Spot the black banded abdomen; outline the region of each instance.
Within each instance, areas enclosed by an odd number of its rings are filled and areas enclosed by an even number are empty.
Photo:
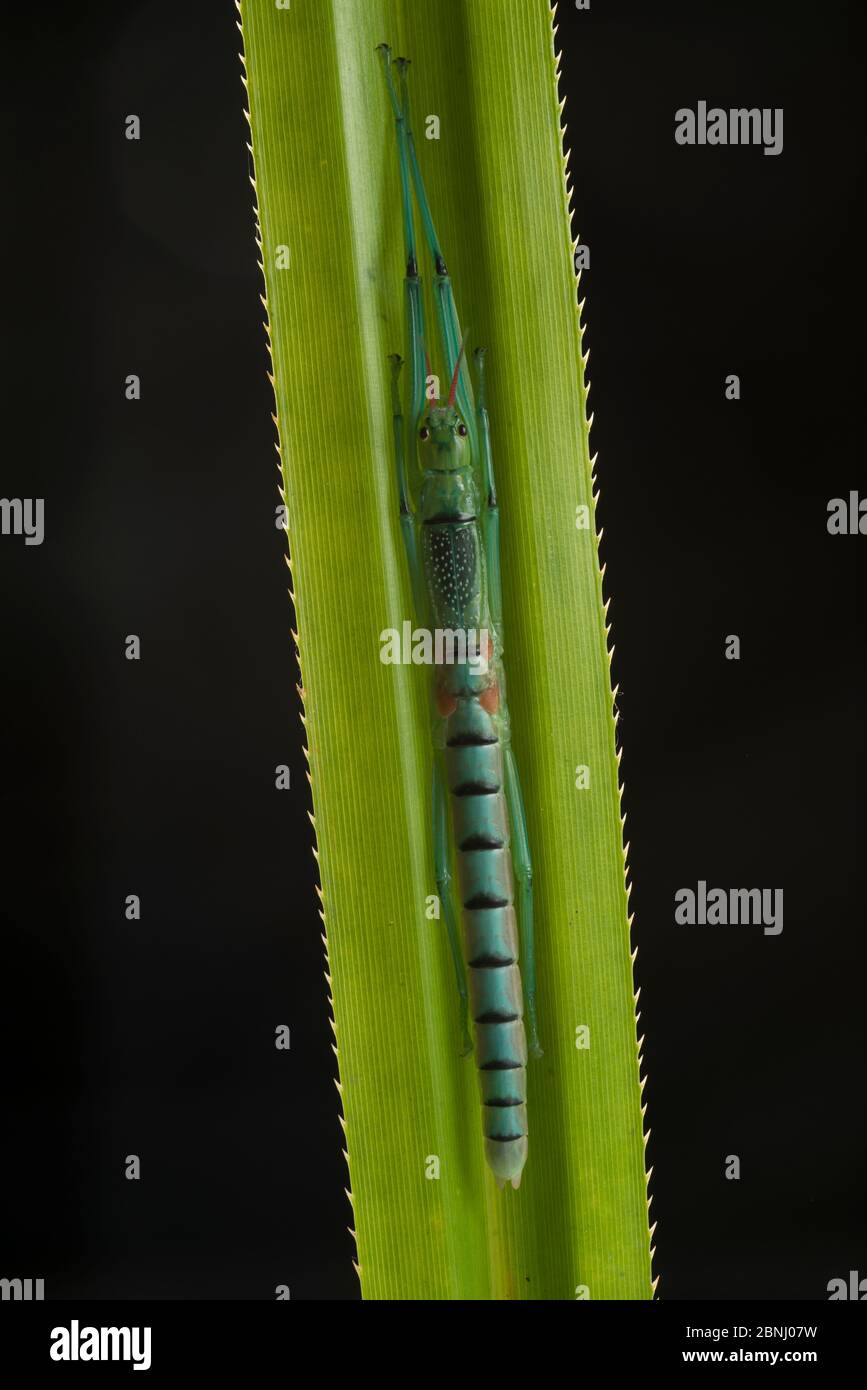
[[[471,1015],[474,1023],[476,1063],[480,1078],[486,1158],[498,1181],[518,1185],[527,1154],[526,1070],[527,1048],[523,1019],[523,996],[518,960],[518,942],[507,810],[503,786],[503,754],[494,722],[474,697],[463,697],[447,722],[445,755],[456,847],[465,954],[468,970]]]

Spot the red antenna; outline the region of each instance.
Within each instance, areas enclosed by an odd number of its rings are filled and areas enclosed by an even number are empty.
[[[455,366],[447,402],[450,407],[454,406],[461,364],[464,351],[464,344],[462,339],[460,346],[459,352]]]

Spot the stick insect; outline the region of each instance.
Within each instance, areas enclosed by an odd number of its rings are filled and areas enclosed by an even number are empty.
[[[405,293],[410,383],[408,421],[404,417],[400,388],[402,357],[391,355],[393,426],[400,520],[417,618],[439,632],[481,633],[481,660],[437,665],[432,691],[434,760],[432,807],[435,877],[457,981],[464,1055],[470,1052],[469,1015],[474,1023],[476,1063],[480,1081],[486,1159],[500,1187],[519,1186],[528,1148],[526,1070],[528,1055],[541,1056],[537,1025],[531,858],[521,789],[510,733],[504,676],[499,520],[485,388],[485,350],[474,350],[479,396],[475,404],[451,282],[432,220],[410,123],[406,58],[393,58],[388,44],[378,48],[396,127],[406,260]],[[434,396],[415,240],[413,192],[433,267],[432,284],[440,342],[450,384],[446,400]],[[449,829],[450,818],[456,851],[463,926],[463,951],[452,894]],[[416,452],[419,474],[410,488],[406,455]],[[523,980],[518,963],[519,926]]]

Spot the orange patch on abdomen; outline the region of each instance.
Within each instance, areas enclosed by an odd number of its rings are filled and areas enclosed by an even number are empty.
[[[438,712],[442,717],[449,717],[457,708],[458,701],[456,697],[450,692],[442,687],[438,687],[436,693],[436,704]]]
[[[479,702],[483,709],[489,714],[493,715],[498,711],[500,698],[499,683],[495,682],[479,694]]]

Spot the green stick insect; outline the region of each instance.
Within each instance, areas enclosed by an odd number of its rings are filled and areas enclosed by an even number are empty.
[[[500,1186],[519,1186],[528,1148],[526,1092],[527,1037],[523,1018],[526,1003],[530,1055],[541,1056],[537,1029],[531,857],[518,771],[511,746],[503,663],[499,519],[485,391],[484,348],[475,349],[479,402],[475,405],[449,273],[439,245],[419,165],[409,115],[406,61],[384,44],[378,47],[396,125],[406,259],[405,298],[410,364],[410,397],[407,431],[400,395],[401,357],[391,356],[394,442],[401,526],[418,620],[441,633],[482,634],[477,659],[439,664],[432,692],[434,757],[432,810],[436,883],[457,978],[464,1054],[472,1050],[467,1019],[471,1008],[482,1101],[486,1159]],[[451,383],[446,401],[433,398],[414,226],[413,191],[434,270],[432,282],[441,345]],[[448,788],[457,858],[466,966],[451,891]],[[413,499],[407,473],[407,442],[416,451],[420,475]],[[524,980],[519,970],[515,879]]]

